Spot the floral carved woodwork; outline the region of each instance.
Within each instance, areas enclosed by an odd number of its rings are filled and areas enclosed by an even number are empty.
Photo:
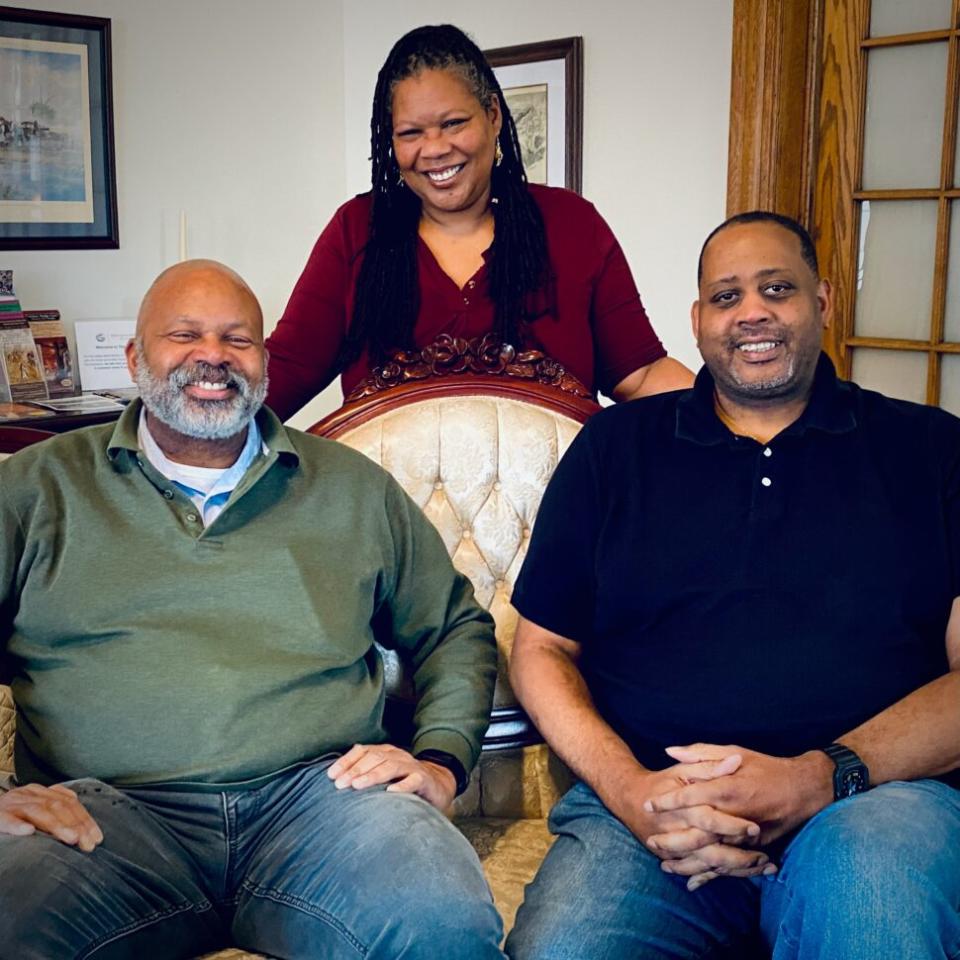
[[[494,334],[468,340],[443,334],[422,350],[397,350],[387,362],[374,368],[371,375],[345,397],[345,403],[351,403],[403,384],[462,374],[497,376],[535,382],[554,387],[573,396],[591,399],[590,391],[560,364],[539,350],[517,351],[511,344],[502,344]]]

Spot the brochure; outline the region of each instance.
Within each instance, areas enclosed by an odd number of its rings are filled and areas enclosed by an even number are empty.
[[[73,361],[64,327],[58,310],[29,310],[24,312],[40,354],[49,395],[53,398],[74,395],[76,382],[73,367]]]
[[[19,402],[30,400],[47,399],[49,395],[39,351],[34,341],[28,322],[24,319],[0,319],[0,362],[5,368],[5,385],[0,382],[0,400]]]

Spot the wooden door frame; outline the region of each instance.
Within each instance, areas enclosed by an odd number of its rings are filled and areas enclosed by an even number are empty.
[[[825,0],[734,0],[727,198],[727,215],[754,209],[765,209],[787,214],[808,226],[812,214],[817,144],[817,112],[819,92],[819,53]]]
[[[849,144],[857,141],[857,130],[846,130],[836,112],[821,108],[821,92],[829,96],[836,79],[831,72],[830,58],[822,71],[825,17],[845,14],[835,8],[863,0],[734,0],[727,199],[727,216],[753,209],[770,210],[793,217],[809,230],[815,242],[823,274],[831,276],[839,299],[835,315],[842,319],[848,306],[849,290],[836,254],[845,248],[847,223],[820,215],[820,222],[814,223],[815,211],[826,210],[823,183],[817,196],[817,160],[822,149],[836,156],[835,178],[847,178],[853,175]],[[823,343],[836,364],[839,360],[840,326],[834,325]],[[839,195],[839,182],[835,179],[825,187]]]

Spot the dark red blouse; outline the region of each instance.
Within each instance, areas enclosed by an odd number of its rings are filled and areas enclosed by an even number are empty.
[[[529,323],[523,346],[540,348],[595,391],[607,393],[628,374],[666,355],[649,323],[623,252],[608,225],[589,202],[568,190],[530,185],[530,190],[543,214],[552,269],[556,277],[556,310]],[[367,193],[348,201],[337,212],[318,239],[278,326],[268,339],[270,384],[267,402],[282,419],[288,418],[330,383],[336,374],[334,364],[352,316],[355,283],[368,233],[371,198]],[[460,289],[442,270],[427,246],[419,242],[420,309],[414,331],[416,346],[425,346],[444,333],[468,339],[485,335],[494,327],[494,304],[488,297],[486,264]],[[345,394],[370,374],[366,353],[342,372],[342,387]]]

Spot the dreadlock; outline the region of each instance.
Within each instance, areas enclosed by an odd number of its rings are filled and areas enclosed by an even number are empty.
[[[500,137],[503,160],[492,168],[490,184],[495,233],[490,255],[490,292],[495,305],[494,331],[503,342],[519,346],[522,325],[536,315],[536,295],[550,279],[545,230],[539,209],[529,193],[515,124],[494,73],[478,47],[462,31],[452,25],[422,26],[406,34],[394,45],[377,77],[371,121],[372,206],[368,241],[357,280],[352,321],[339,361],[341,368],[355,360],[366,346],[373,360],[382,360],[391,349],[412,347],[415,322],[419,312],[420,298],[417,264],[418,229],[421,209],[419,198],[400,182],[400,173],[392,148],[392,99],[397,83],[422,71],[436,69],[453,71],[465,82],[483,108],[489,110],[496,96],[503,119]]]

